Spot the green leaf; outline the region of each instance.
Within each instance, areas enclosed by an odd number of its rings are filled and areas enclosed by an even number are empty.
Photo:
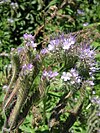
[[[100,43],[98,42],[94,42],[91,44],[95,47],[100,47]]]
[[[45,10],[49,8],[49,7],[54,5],[60,2],[58,1],[60,0],[52,0],[49,4],[45,9]]]
[[[35,131],[30,127],[28,127],[24,125],[23,125],[19,127],[21,128],[20,129],[25,132],[30,133],[35,133]]]

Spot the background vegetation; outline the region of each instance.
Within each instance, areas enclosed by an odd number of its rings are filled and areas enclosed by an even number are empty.
[[[84,34],[86,37],[86,41],[90,40],[88,39],[93,39],[93,40],[92,44],[97,51],[97,54],[96,59],[98,63],[98,69],[100,66],[100,52],[100,1],[98,0],[28,0],[30,1],[24,0],[1,0],[0,3],[0,37],[0,53],[10,53],[11,48],[16,48],[23,43],[23,34],[28,33],[32,33],[30,34],[35,35],[35,42],[39,44],[37,49],[39,50],[48,45],[48,40],[49,38],[59,34],[62,33],[68,34],[69,33],[74,32],[76,33],[82,30],[90,28],[91,29],[93,29],[85,35],[83,32],[84,41],[85,39]],[[96,76],[95,85],[91,93],[89,93],[86,99],[85,107],[84,108],[81,115],[72,127],[71,132],[80,133],[85,133],[87,129],[87,120],[90,114],[92,114],[92,110],[95,105],[91,105],[91,104],[90,100],[92,96],[99,97],[100,97],[100,72],[98,71],[97,70]],[[4,122],[4,116],[2,110],[2,102],[4,97],[5,91],[5,89],[3,89],[3,86],[8,84],[9,80],[6,77],[8,73],[7,69],[10,62],[9,58],[6,57],[1,54],[0,61],[0,81],[1,79],[0,86],[0,128],[2,131],[2,127]],[[34,111],[33,113],[30,111],[24,122],[20,127],[20,131],[18,132],[26,132],[49,133],[48,127],[46,124],[38,125],[34,127],[34,123],[32,127],[32,122]],[[48,95],[47,104],[47,109],[49,113],[50,109],[48,106],[50,103],[52,108],[58,99],[58,98],[54,96],[51,101],[49,101],[49,97]],[[61,119],[65,119],[63,115]],[[39,106],[42,107],[41,103]],[[99,107],[100,105],[100,100],[99,102]],[[42,111],[40,110],[39,114]],[[91,123],[93,122],[91,119]],[[77,35],[80,36],[80,34]]]

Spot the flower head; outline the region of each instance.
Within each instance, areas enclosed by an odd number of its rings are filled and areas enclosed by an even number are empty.
[[[19,55],[22,51],[23,53],[24,48],[22,47],[18,47],[17,50],[17,51]]]
[[[64,72],[63,73],[61,77],[61,80],[62,78],[65,82],[66,81],[70,80],[72,75],[70,74],[72,73],[66,72],[68,73]]]
[[[80,58],[83,59],[94,59],[95,55],[96,55],[94,50],[91,49],[90,46],[87,46],[85,45],[79,49],[80,54]]]
[[[46,48],[45,48],[41,50],[40,53],[40,54],[45,55],[48,53],[48,49]]]
[[[26,64],[22,66],[22,69],[25,70],[30,70],[28,71],[32,70],[33,66],[32,64]]]
[[[33,68],[33,65],[32,64],[28,64],[27,67],[27,68],[30,72]]]
[[[25,43],[27,48],[29,47],[36,48],[37,46],[36,42],[35,44],[34,41],[34,36],[30,35],[32,34],[27,34],[27,33],[23,35]]]
[[[61,48],[64,50],[69,50],[72,45],[75,44],[75,40],[76,41],[74,36],[69,35],[71,36],[67,37],[63,36],[65,35],[60,35],[59,37],[52,40],[50,42],[48,46],[48,50],[51,51],[55,51],[60,49]]]
[[[94,50],[91,49],[90,46],[88,46],[84,45],[83,47],[79,48],[78,53],[79,51],[79,59],[81,63],[80,62],[81,65],[84,64],[83,68],[86,69],[87,72],[88,70],[89,75],[92,76],[92,74],[96,71],[97,67],[96,69],[95,55],[96,55]],[[85,67],[86,68],[84,68],[84,67]]]
[[[34,40],[34,37],[30,34],[25,33],[23,36],[25,40]]]
[[[80,76],[79,76],[77,71],[75,71],[77,70],[72,68],[69,72],[63,72],[62,77],[61,75],[61,79],[64,79],[62,80],[67,81],[71,83],[72,84],[78,84],[82,81],[81,80]]]
[[[26,75],[32,71],[33,69],[33,65],[31,64],[26,64],[22,66],[22,70],[24,75]]]
[[[66,39],[66,38],[63,39],[62,48],[65,50],[69,50],[71,46],[71,45],[75,44],[75,37],[71,36],[70,37]]]
[[[92,86],[90,87],[94,86],[94,84],[93,80],[86,80],[85,83],[86,86]]]
[[[58,72],[54,72],[50,70],[48,71],[44,70],[42,76],[42,78],[46,78],[50,80],[51,79],[56,78],[54,77],[58,76]]]
[[[49,78],[53,78],[57,76],[58,76],[58,72],[54,72],[50,70],[49,72],[48,70],[48,76]]]
[[[58,48],[60,43],[60,39],[58,38],[51,40],[48,46],[48,50],[51,51],[56,51]]]

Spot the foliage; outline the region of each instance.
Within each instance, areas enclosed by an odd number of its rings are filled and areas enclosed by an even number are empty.
[[[98,107],[95,101],[95,105],[90,99],[94,97],[98,98],[100,91],[100,75],[99,71],[100,53],[99,55],[100,47],[100,42],[99,38],[100,26],[99,22],[100,18],[100,4],[99,0],[69,0],[71,1],[63,0],[29,0],[31,1],[23,0],[14,1],[10,0],[2,0],[0,3],[0,20],[1,18],[0,27],[1,27],[0,32],[0,53],[1,51],[0,58],[0,77],[1,81],[0,88],[0,106],[2,105],[3,97],[6,92],[5,85],[9,86],[10,80],[13,74],[13,64],[11,68],[12,62],[16,64],[16,67],[20,67],[19,62],[15,63],[12,59],[13,53],[16,57],[16,51],[18,46],[22,48],[26,45],[23,42],[23,34],[28,33],[34,35],[34,41],[37,45],[36,49],[38,54],[42,49],[47,47],[52,48],[50,45],[50,41],[54,39],[60,38],[61,35],[66,38],[70,38],[70,34],[75,37],[77,45],[89,43],[95,48],[97,52],[96,59],[97,63],[96,68],[98,68],[95,73],[94,87],[87,87],[85,92],[84,103],[82,108],[81,113],[78,114],[77,119],[73,125],[69,130],[69,132],[80,132],[85,133],[88,129],[87,133],[91,128],[91,133],[96,132],[94,128],[95,123],[92,127],[91,125],[92,121],[97,120],[98,122],[98,116],[94,112],[98,111]],[[49,70],[53,67],[53,71],[56,71],[60,73],[60,76],[57,77],[56,81],[50,82],[45,93],[44,98],[38,98],[42,100],[35,106],[31,107],[31,108],[24,122],[19,128],[19,132],[34,132],[38,133],[43,132],[58,132],[63,131],[60,125],[58,129],[59,121],[64,127],[64,123],[70,115],[74,109],[74,105],[76,104],[76,108],[80,107],[77,101],[80,97],[81,92],[75,90],[77,89],[73,87],[74,92],[73,96],[68,101],[69,106],[62,109],[64,112],[60,114],[59,119],[55,121],[53,127],[50,127],[50,120],[51,122],[55,119],[52,118],[53,112],[57,107],[57,103],[59,106],[60,100],[64,94],[68,94],[69,90],[65,84],[63,84],[63,81],[59,79],[63,71],[67,72],[76,65],[77,59],[69,55],[66,61],[68,61],[68,64],[63,62],[65,57],[63,51],[59,51],[57,53],[50,51],[51,53],[49,56],[43,57],[42,62],[41,69],[38,76],[34,81],[33,85],[37,88],[41,80],[41,76],[44,69]],[[4,120],[4,115],[0,107],[0,127],[2,127]],[[79,70],[83,67],[82,65],[78,70],[81,76],[87,74],[86,78],[88,77],[88,73]],[[61,103],[63,106],[64,101],[62,99]],[[11,51],[11,48],[17,48],[13,50],[15,51]],[[10,56],[11,58],[9,58],[9,54],[5,54],[11,52]],[[16,79],[19,77],[16,77],[14,82],[16,85]],[[37,53],[33,52],[33,56]],[[59,114],[59,110],[55,113]],[[63,36],[62,33],[67,33]],[[78,62],[77,66],[81,65]],[[29,62],[32,62],[31,58]],[[59,64],[55,64],[56,61]],[[32,88],[30,94],[30,96],[32,92]],[[36,111],[32,110],[36,108]],[[88,117],[90,121],[89,120],[87,124]],[[20,65],[25,64],[24,62]],[[19,95],[16,94],[17,98]],[[20,73],[20,69],[18,73]],[[66,110],[70,112],[66,112]],[[93,117],[92,112],[94,115]],[[76,99],[76,101],[73,100]]]

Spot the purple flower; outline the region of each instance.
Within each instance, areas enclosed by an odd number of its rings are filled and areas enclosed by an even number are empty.
[[[23,52],[24,48],[22,47],[18,47],[17,50],[19,55],[21,52]]]
[[[26,64],[22,66],[22,70],[24,71],[27,70],[27,65]]]
[[[55,46],[51,44],[48,45],[48,50],[50,51],[54,51],[55,50]]]
[[[50,41],[49,45],[48,46],[48,50],[50,51],[54,51],[58,49],[60,42],[61,41],[57,38],[55,39]]]
[[[79,75],[77,70],[72,68],[70,71],[70,72],[72,75],[72,80],[76,82],[74,83],[80,83],[81,81],[81,77]]]
[[[72,76],[77,77],[78,75],[79,74],[75,71],[77,70],[72,68],[70,71],[70,74],[71,72]]]
[[[79,55],[79,59],[81,63],[79,64],[84,64],[86,65],[83,65],[87,67],[84,69],[88,70],[89,75],[92,76],[95,71],[97,70],[96,66],[95,55],[96,55],[94,50],[91,49],[90,46],[88,46],[84,45],[84,46],[78,49],[79,54],[78,52]]]
[[[64,35],[60,35],[59,37],[53,40],[51,40],[48,46],[48,50],[51,51],[55,51],[60,49],[61,48],[65,50],[70,50],[68,49],[72,46],[71,45],[75,44],[75,40],[76,41],[74,36],[71,36],[71,35],[68,37],[64,37]]]
[[[90,67],[90,71],[95,72],[96,72],[97,68],[96,70],[96,67]]]
[[[26,64],[22,66],[22,70],[20,75],[22,76],[29,75],[29,74],[33,69],[33,65],[31,64]]]
[[[67,73],[65,72],[64,71],[61,77],[61,80],[62,78],[65,82],[66,81],[70,80],[72,75],[68,72]]]
[[[94,59],[95,54],[94,50],[92,50],[89,46],[83,45],[85,46],[79,49],[80,51],[80,55],[79,55],[81,59],[87,59],[85,58],[92,59],[90,58]]]
[[[33,67],[33,65],[31,64],[26,64],[22,66],[22,70],[25,72],[30,71],[32,71]]]
[[[35,44],[34,41],[28,41],[26,44],[27,48],[28,47],[36,48],[37,46],[36,42]]]
[[[30,35],[32,34],[27,34],[27,33],[23,35],[25,43],[27,48],[29,47],[36,48],[37,46],[36,42],[35,44],[34,41],[34,36]]]
[[[30,34],[25,33],[23,36],[25,40],[34,40],[34,36],[33,36]]]
[[[85,14],[83,10],[77,9],[77,13],[80,15],[84,15]]]
[[[92,80],[88,80],[89,87],[90,86],[94,86],[94,82]]]
[[[50,70],[48,71],[44,70],[42,76],[44,78],[50,79],[49,80],[54,78],[54,77],[58,76],[58,72],[54,72]]]
[[[40,54],[44,55],[48,53],[48,50],[49,49],[45,48],[41,50],[40,53]]]
[[[48,72],[45,70],[44,70],[42,75],[43,77],[47,77],[48,76]]]
[[[51,70],[49,71],[48,72],[48,76],[49,78],[53,78],[57,76],[58,76],[58,72],[52,72]]]
[[[79,77],[77,70],[76,72],[76,69],[71,68],[73,69],[69,70],[71,71],[66,73],[67,72],[63,72],[63,76],[62,74],[61,79],[65,80],[63,81],[68,81],[72,84],[77,84],[78,82],[78,85],[81,81],[80,75]]]
[[[33,68],[33,65],[32,64],[28,64],[27,67],[27,68],[30,72]]]
[[[71,46],[71,45],[75,44],[75,37],[71,36],[70,37],[66,39],[66,38],[63,39],[62,48],[65,50],[69,50]]]
[[[63,48],[64,50],[68,50],[70,48],[71,44],[72,43],[68,43],[68,40],[64,40],[63,44]]]
[[[41,60],[41,58],[39,54],[36,54],[35,59],[37,60]]]

